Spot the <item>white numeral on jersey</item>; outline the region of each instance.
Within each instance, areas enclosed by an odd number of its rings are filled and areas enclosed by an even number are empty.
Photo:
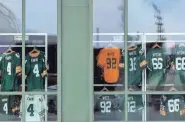
[[[39,75],[39,71],[38,64],[35,64],[33,71],[33,72],[36,76],[37,77],[41,76]]]
[[[132,113],[136,112],[136,102],[134,101],[128,101],[128,112],[132,112]]]
[[[11,75],[11,62],[8,62],[7,67],[8,76],[9,75]]]
[[[177,70],[185,70],[185,57],[181,57],[183,58],[180,57],[176,58],[175,64],[177,65],[175,66]]]
[[[8,105],[9,104],[5,103],[4,102],[3,111],[5,111],[6,114],[8,114]]]
[[[178,112],[179,110],[179,104],[180,100],[178,99],[173,99],[175,100],[172,99],[170,100],[168,100],[168,106],[169,112]]]
[[[152,58],[152,61],[153,69],[162,69],[163,65],[162,63],[163,59],[161,58]]]
[[[100,102],[101,112],[104,113],[110,113],[111,111],[110,107],[111,109],[111,101],[102,101]]]
[[[129,71],[135,71],[136,69],[136,57],[132,58],[129,58],[130,62],[130,66]]]

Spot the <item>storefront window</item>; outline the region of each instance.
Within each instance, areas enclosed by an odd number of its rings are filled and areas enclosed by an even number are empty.
[[[0,0],[0,25],[1,23],[0,30],[0,82],[1,86],[0,97],[0,121],[39,121],[37,122],[46,121],[57,121],[57,0],[53,1],[45,0],[24,0],[26,1],[18,0]],[[21,33],[25,28],[25,32]],[[23,12],[26,15],[22,15]],[[23,39],[23,34],[25,36]]]
[[[94,1],[94,21],[93,26],[94,31],[93,35],[94,67],[94,121],[124,121],[126,117],[130,121],[184,121],[184,80],[185,76],[184,71],[184,40],[185,36],[183,24],[184,19],[181,13],[185,10],[182,6],[184,2],[182,1],[158,1],[128,0],[128,35],[126,40],[124,40],[124,27],[127,27],[124,23],[125,16],[124,15],[124,8],[123,1],[120,0],[114,1],[114,4],[106,1],[107,4],[102,7],[102,5],[105,1]],[[125,73],[125,64],[129,68]],[[127,41],[127,47],[123,42]],[[128,55],[124,55],[126,51]],[[126,92],[125,88],[129,89]]]

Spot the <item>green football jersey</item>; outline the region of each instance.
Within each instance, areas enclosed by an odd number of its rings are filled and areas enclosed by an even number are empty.
[[[10,110],[9,112],[10,109],[9,102],[9,96],[5,96],[7,95],[3,96],[0,96],[0,113],[3,114],[9,114]]]
[[[140,84],[142,81],[142,70],[146,65],[147,63],[143,54],[143,51],[139,48],[132,48],[134,49],[129,49],[128,52],[128,86],[133,86],[137,85],[136,86]]]
[[[11,114],[12,114],[11,109],[11,107],[9,103],[10,102],[9,97],[10,96],[5,96],[7,95],[3,96],[0,96],[0,121],[10,121],[14,118],[13,117]]]
[[[159,86],[160,84],[165,82],[165,76],[164,72],[167,67],[167,59],[163,52],[164,52],[162,48],[152,48],[148,50],[147,54],[146,58],[147,57],[148,66],[147,79],[149,86],[154,87]]]
[[[46,70],[45,60],[45,56],[43,52],[40,52],[39,54],[35,56],[30,54],[29,53],[26,57],[25,66],[25,71],[27,78],[26,77],[27,83],[27,90],[30,91],[35,90],[39,90],[44,89],[44,79],[41,74],[42,74],[44,70]]]
[[[0,60],[1,58],[0,63],[0,68],[2,73],[1,88],[2,91],[13,91],[17,89],[15,88],[18,88],[17,84],[17,80],[16,73],[21,72],[21,64],[20,57],[19,53],[17,53],[13,51],[14,52],[8,53],[4,53],[2,54]]]
[[[175,86],[184,86],[185,84],[185,47],[182,47],[178,45],[176,45],[175,52],[175,53],[173,57],[174,66],[175,72],[175,80],[174,82]]]
[[[119,121],[123,120],[123,111],[122,113],[123,108],[119,108],[120,97],[122,96],[109,95],[105,95],[97,96],[96,94],[94,103],[94,120],[97,121]]]
[[[160,111],[162,118],[160,119],[165,120],[172,121],[177,120],[175,121],[185,120],[185,110],[184,97],[181,95],[163,95],[160,100]]]
[[[142,121],[142,114],[144,106],[143,103],[142,96],[140,95],[128,95],[128,120],[131,121]],[[120,108],[124,108],[124,102],[125,102],[123,98],[120,102],[121,105]],[[125,115],[125,111],[123,111],[123,115]]]

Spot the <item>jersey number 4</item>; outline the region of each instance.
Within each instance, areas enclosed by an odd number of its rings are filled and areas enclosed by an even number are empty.
[[[11,75],[11,62],[8,62],[7,67],[7,71],[8,75]]]
[[[34,105],[32,104],[30,104],[27,109],[27,112],[31,113],[30,114],[30,116],[34,116]]]
[[[6,103],[5,102],[3,106],[3,110],[7,115],[8,113],[8,104]]]
[[[37,78],[38,77],[41,75],[39,75],[39,71],[38,64],[35,64],[34,67],[33,72]]]

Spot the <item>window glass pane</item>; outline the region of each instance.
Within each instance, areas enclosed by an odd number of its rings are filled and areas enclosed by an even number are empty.
[[[149,43],[147,43],[146,55],[148,63],[148,68],[146,72],[146,76],[147,84],[146,86],[147,90],[170,90],[170,88],[174,87],[178,89],[179,91],[183,91],[184,89],[184,69],[183,62],[184,64],[183,58],[185,55],[183,50],[185,49],[183,45],[184,45],[184,42],[181,42],[181,38],[183,40],[185,37],[184,35],[172,35],[170,36],[165,36],[169,39],[165,41],[167,42],[159,42],[158,45],[160,45],[161,48],[151,48],[156,45],[155,44]],[[152,37],[150,36],[146,36],[148,37],[147,40],[152,40]]]
[[[123,79],[124,73],[121,71],[123,71],[123,67],[121,63],[122,57],[123,40],[118,40],[123,37],[122,36],[112,35],[108,33],[119,33],[123,32],[122,20],[122,16],[121,15],[123,6],[121,0],[106,1],[104,0],[96,0],[93,2],[94,6],[94,19],[93,23],[94,35],[94,42],[93,40],[94,46],[93,50],[94,52],[94,90],[96,91],[100,91],[104,88],[108,90],[108,91],[123,90]],[[102,35],[101,33],[107,33]],[[103,4],[106,2],[106,5]]]
[[[33,95],[25,95],[25,109],[24,111],[21,107],[20,109],[20,113],[25,112],[26,121],[40,122],[43,121],[56,121],[57,117],[57,99],[56,95],[48,95],[47,97],[44,95],[37,95],[31,94]],[[21,100],[21,104],[22,106],[22,102]]]
[[[1,33],[17,33],[23,31],[21,30],[22,26],[22,1],[20,0],[0,0],[0,14],[1,18],[0,21],[1,25],[0,30]]]
[[[136,35],[129,35],[128,41],[127,46],[128,44],[128,48],[123,50],[124,55],[125,54],[125,50],[127,50],[128,55],[127,59],[128,63],[128,84],[128,90],[131,91],[141,91],[144,85],[144,70],[146,67],[146,60],[143,49],[142,36],[138,34],[134,34]],[[124,61],[125,59],[127,57],[124,57]]]
[[[53,1],[49,0],[26,0],[26,30],[28,38],[26,41],[26,57],[28,61],[25,68],[27,76],[27,81],[26,83],[28,92],[29,91],[34,89],[37,90],[45,90],[45,88],[49,89],[53,89],[49,91],[53,91],[56,90],[57,80],[57,40],[56,42],[57,36],[57,14],[56,10],[57,3],[56,5],[56,0]],[[40,9],[40,5],[42,5],[42,9]],[[35,83],[32,82],[35,81]],[[33,33],[31,34],[28,33]]]
[[[47,97],[48,101],[47,103],[48,107],[48,116],[47,114],[48,121],[56,121],[57,119],[57,96],[55,95],[48,95],[48,99]]]
[[[21,42],[17,37],[17,35],[21,35],[22,21],[22,1],[18,0],[13,0],[15,1],[9,0],[0,0],[0,24],[1,22],[0,31],[0,71],[1,87],[1,91],[16,91],[20,90],[21,78]]]
[[[94,121],[122,121],[124,118],[123,114],[124,112],[123,107],[124,109],[124,95],[107,95],[101,94],[103,95],[94,95]]]
[[[20,104],[21,96],[15,95],[1,95],[0,98],[0,121],[20,121],[19,112],[20,108]]]
[[[183,52],[184,48],[181,46],[184,42],[185,34],[181,34],[185,31],[181,23],[185,18],[181,14],[185,8],[181,6],[185,1],[173,1],[175,0],[168,1],[166,0],[162,1],[158,0],[154,1],[140,0],[137,1],[133,0],[129,0],[129,7],[128,28],[130,33],[145,32],[141,39],[143,44],[142,49],[146,58],[148,65],[145,69],[143,76],[144,80],[143,81],[143,91],[151,91],[161,90],[159,91],[168,90],[174,87],[180,91],[184,91],[184,82],[183,77],[184,79],[183,60],[184,55]],[[162,33],[171,33],[169,34],[160,34]],[[173,6],[173,10],[169,8]],[[177,34],[172,34],[175,32]],[[151,33],[153,34],[146,34]]]
[[[128,106],[128,119],[130,122],[133,121],[143,121],[144,119],[144,102],[145,104],[144,100],[143,102],[144,98],[142,95],[128,95],[128,104],[127,102]]]
[[[169,95],[147,95],[147,121],[180,121],[184,121],[185,117],[184,99],[184,94],[180,95],[173,95],[167,94]]]

